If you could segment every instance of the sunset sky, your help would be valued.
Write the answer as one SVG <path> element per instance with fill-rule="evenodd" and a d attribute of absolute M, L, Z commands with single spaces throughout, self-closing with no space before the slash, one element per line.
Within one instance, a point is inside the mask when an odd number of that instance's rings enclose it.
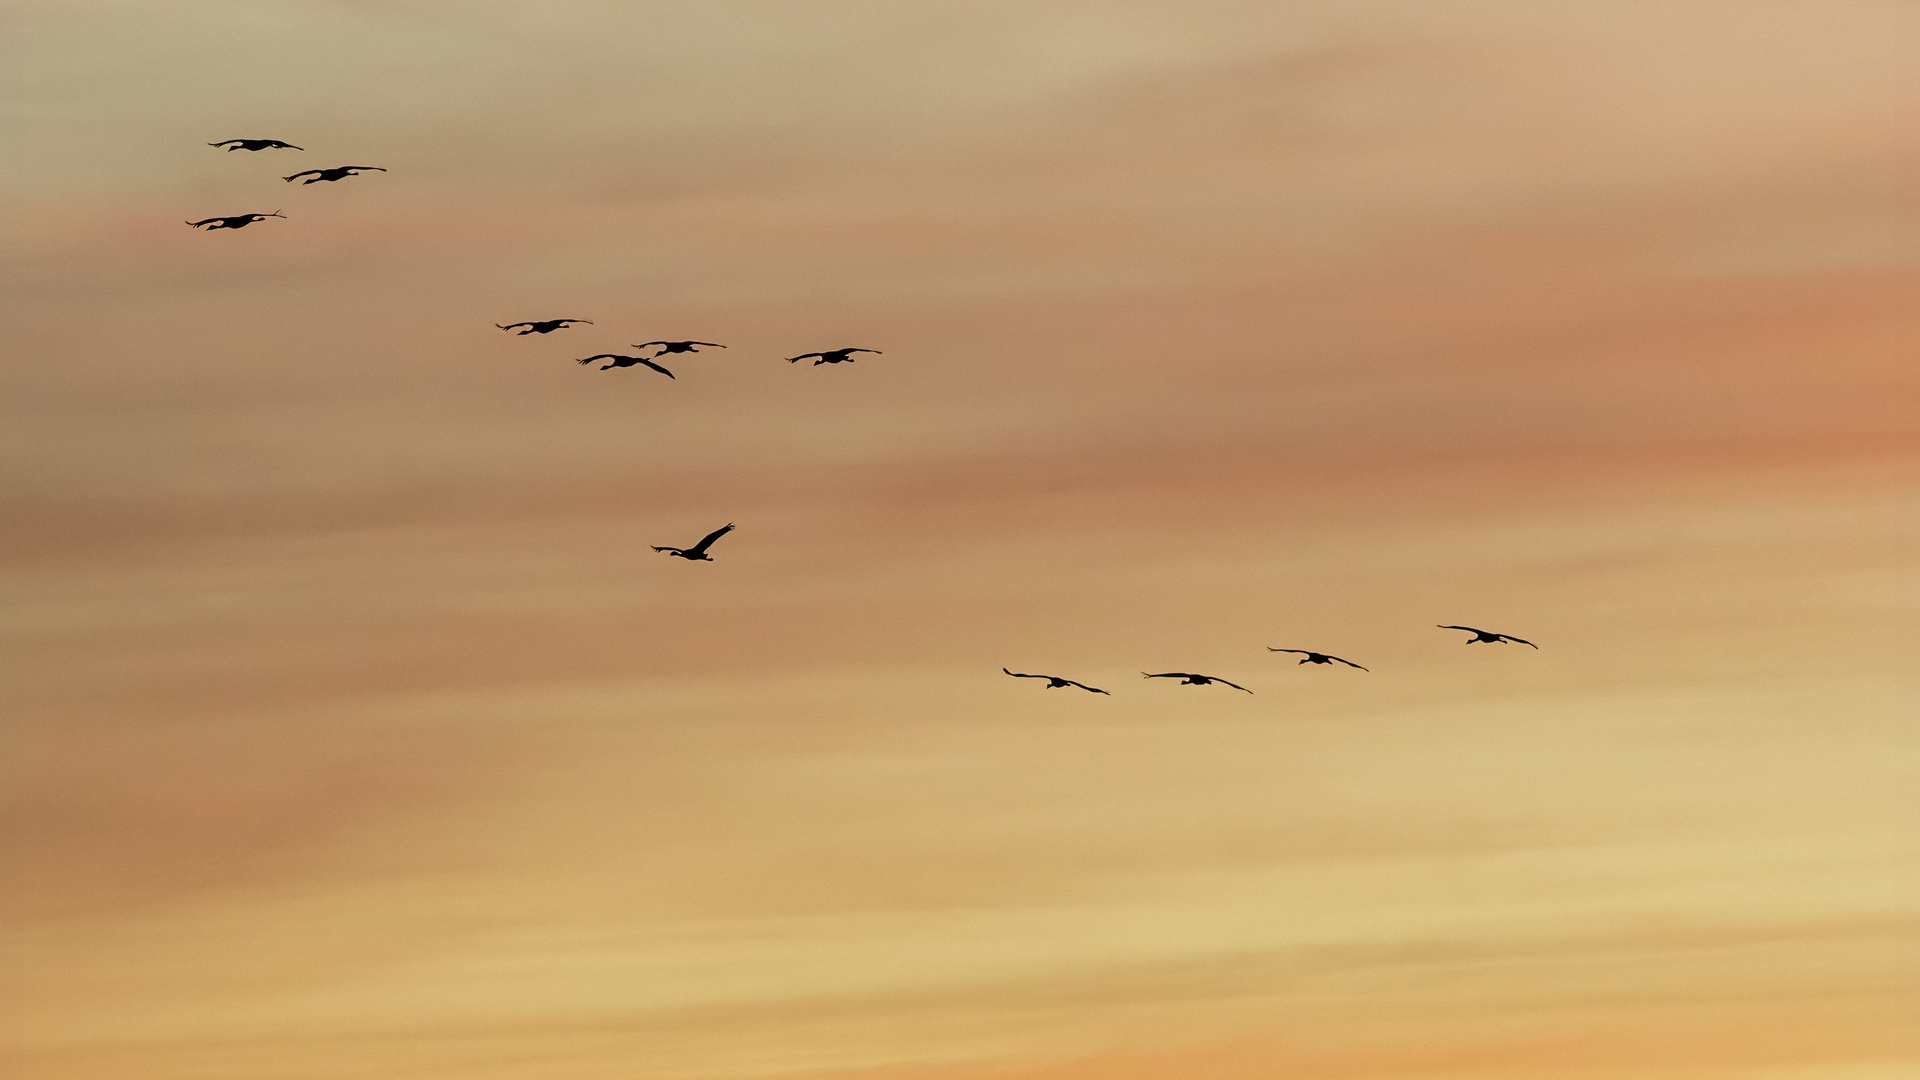
<path fill-rule="evenodd" d="M 24 1080 L 1907 1080 L 1920 1063 L 1920 4 L 1858 0 L 904 0 L 39 2 L 4 5 L 8 361 L 2 395 L 9 842 L 8 1055 Z M 664 360 L 678 378 L 572 363 L 656 338 L 728 345 Z M 657 555 L 734 521 L 706 564 Z M 311 186 L 281 176 L 346 163 L 390 170 Z M 827 367 L 782 358 L 846 345 L 883 351 Z M 269 210 L 287 217 L 210 233 L 184 222 Z M 1007 678 L 1000 668 L 1078 678 L 1110 697 Z M 1267 647 L 1321 649 L 1372 669 L 1304 665 Z M 1209 672 L 1254 691 L 1141 679 L 1158 671 Z M 494 325 L 556 316 L 593 320 L 542 337 Z M 208 142 L 271 136 L 306 149 L 224 152 Z M 1464 647 L 1459 622 L 1537 641 Z"/>

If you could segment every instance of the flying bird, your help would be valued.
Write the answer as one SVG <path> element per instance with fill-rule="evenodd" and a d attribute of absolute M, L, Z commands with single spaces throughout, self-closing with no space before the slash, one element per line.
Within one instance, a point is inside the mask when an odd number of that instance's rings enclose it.
<path fill-rule="evenodd" d="M 253 151 L 269 148 L 288 148 L 298 150 L 305 149 L 276 139 L 231 139 L 219 142 L 206 144 L 215 147 L 226 146 L 229 153 L 237 149 Z"/>
<path fill-rule="evenodd" d="M 652 354 L 656 357 L 674 353 L 693 353 L 698 351 L 698 347 L 726 348 L 726 346 L 713 343 L 694 341 L 653 341 L 645 343 L 639 343 L 631 347 L 644 348 L 657 345 L 662 347 L 659 352 Z"/>
<path fill-rule="evenodd" d="M 736 528 L 732 522 L 706 535 L 700 542 L 691 548 L 683 549 L 664 546 L 654 546 L 653 550 L 693 561 L 714 561 L 706 553 L 707 548 L 719 538 Z"/>
<path fill-rule="evenodd" d="M 1224 679 L 1197 674 L 1173 672 L 1167 673 L 1141 673 L 1148 678 L 1179 678 L 1182 685 L 1208 685 L 1217 682 L 1251 694 L 1250 690 Z"/>
<path fill-rule="evenodd" d="M 1035 674 L 1015 673 L 1003 667 L 1003 672 L 1014 677 L 1023 678 L 1046 679 L 1048 689 L 1072 686 L 1095 693 L 1111 696 L 1107 691 L 1089 686 L 1076 681 L 1055 676 Z"/>
<path fill-rule="evenodd" d="M 1435 624 L 1440 628 L 1454 629 L 1468 631 L 1475 635 L 1464 644 L 1510 642 L 1526 644 L 1537 649 L 1537 645 L 1527 640 L 1465 626 Z"/>
<path fill-rule="evenodd" d="M 512 330 L 517 327 L 529 327 L 521 332 L 516 336 L 524 336 L 535 333 L 546 334 L 565 327 L 571 323 L 582 323 L 591 324 L 591 320 L 575 319 L 555 319 L 549 320 L 521 322 L 506 325 L 494 324 L 499 328 L 505 330 Z"/>
<path fill-rule="evenodd" d="M 673 378 L 673 372 L 647 358 L 612 354 L 598 354 L 587 358 L 577 360 L 576 362 L 584 365 L 600 359 L 606 359 L 611 362 L 598 369 L 605 370 L 642 365 Z"/>
<path fill-rule="evenodd" d="M 1342 658 L 1306 650 L 1292 649 L 1278 649 L 1269 647 L 1269 651 L 1303 654 L 1304 658 L 1298 663 L 1303 664 L 1327 664 L 1331 662 L 1336 662 L 1365 671 L 1369 669 Z"/>
<path fill-rule="evenodd" d="M 810 357 L 819 357 L 814 362 L 814 367 L 823 364 L 836 364 L 844 362 L 853 362 L 850 353 L 861 352 L 879 354 L 880 350 L 875 350 L 859 348 L 843 348 L 829 351 L 808 353 L 787 359 L 789 363 Z"/>
<path fill-rule="evenodd" d="M 286 217 L 283 213 L 276 211 L 270 214 L 253 213 L 226 217 L 215 217 L 196 222 L 185 222 L 191 226 L 197 228 L 206 228 L 210 231 L 221 229 L 238 229 L 270 217 Z"/>
<path fill-rule="evenodd" d="M 364 171 L 388 171 L 384 167 L 344 166 L 335 168 L 307 170 L 282 178 L 286 181 L 290 182 L 303 176 L 310 176 L 314 178 L 304 181 L 304 186 L 323 181 L 336 181 L 346 177 L 355 176 Z"/>

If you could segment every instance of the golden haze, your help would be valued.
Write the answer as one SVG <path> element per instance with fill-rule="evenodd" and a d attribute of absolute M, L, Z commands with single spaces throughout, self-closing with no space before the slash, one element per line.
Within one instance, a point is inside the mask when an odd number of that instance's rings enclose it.
<path fill-rule="evenodd" d="M 1208 1080 L 1892 1080 L 1920 1069 L 1920 873 L 1916 873 L 1920 400 L 1920 9 L 1889 3 L 603 3 L 299 2 L 17 6 L 9 17 L 14 276 L 4 417 L 15 888 L 10 1053 L 30 1080 L 389 1077 Z M 654 373 L 583 371 L 569 360 L 655 337 L 728 343 Z M 1144 682 L 1141 669 L 1214 672 L 1257 693 Z M 180 221 L 279 208 L 288 219 L 207 235 Z M 392 171 L 307 188 L 280 175 L 350 162 Z M 734 520 L 711 565 L 655 556 Z M 779 358 L 844 344 L 885 353 L 818 370 Z M 1002 665 L 1106 686 L 1110 699 L 1004 678 Z M 1524 635 L 1543 647 L 1462 646 L 1455 621 Z M 563 315 L 595 324 L 523 339 L 492 324 Z M 1300 666 L 1265 646 L 1325 649 L 1374 670 Z M 224 153 L 206 142 L 276 136 L 308 150 Z"/>

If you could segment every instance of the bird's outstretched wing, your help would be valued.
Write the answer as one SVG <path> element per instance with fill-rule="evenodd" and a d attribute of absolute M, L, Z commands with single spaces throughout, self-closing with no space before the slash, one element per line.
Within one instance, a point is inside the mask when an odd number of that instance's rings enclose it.
<path fill-rule="evenodd" d="M 1308 650 L 1290 649 L 1281 649 L 1268 647 L 1268 651 L 1272 651 L 1308 655 Z"/>
<path fill-rule="evenodd" d="M 535 325 L 530 322 L 520 322 L 513 324 L 494 324 L 499 328 L 505 330 L 511 330 L 518 327 Z"/>
<path fill-rule="evenodd" d="M 706 535 L 701 541 L 688 551 L 689 554 L 703 554 L 709 546 L 722 536 L 736 528 L 732 522 Z"/>
<path fill-rule="evenodd" d="M 671 379 L 675 378 L 672 372 L 664 367 L 646 358 L 635 358 L 641 364 L 665 375 Z"/>
<path fill-rule="evenodd" d="M 589 364 L 596 360 L 603 359 L 627 359 L 626 357 L 615 355 L 617 354 L 598 354 L 586 358 L 578 359 L 576 362 L 583 365 Z"/>
<path fill-rule="evenodd" d="M 1209 677 L 1211 681 L 1218 682 L 1243 691 L 1252 694 L 1252 691 L 1237 684 L 1221 678 L 1215 677 Z"/>
<path fill-rule="evenodd" d="M 1503 635 L 1496 635 L 1504 640 L 1528 645 L 1537 649 L 1539 647 L 1528 640 L 1501 634 Z"/>
<path fill-rule="evenodd" d="M 1484 634 L 1488 632 L 1469 626 L 1435 624 L 1439 628 L 1457 629 L 1479 634 Z"/>
<path fill-rule="evenodd" d="M 681 554 L 685 554 L 685 550 L 668 546 L 652 546 L 652 550 L 659 552 L 668 552 Z"/>
<path fill-rule="evenodd" d="M 222 218 L 217 217 L 195 222 L 185 222 L 190 226 L 198 228 L 225 220 Z"/>
<path fill-rule="evenodd" d="M 699 341 L 691 341 L 686 344 L 708 347 L 726 348 L 727 346 L 721 344 Z"/>
<path fill-rule="evenodd" d="M 849 353 L 856 352 L 863 352 L 877 354 L 881 354 L 881 350 L 876 350 L 860 348 L 848 348 L 850 349 L 840 350 L 840 351 Z"/>
<path fill-rule="evenodd" d="M 1192 673 L 1173 672 L 1165 673 L 1148 673 L 1142 672 L 1143 676 L 1150 678 L 1194 678 L 1203 676 L 1196 676 Z"/>
<path fill-rule="evenodd" d="M 356 166 L 348 166 L 340 168 L 355 171 L 389 171 L 382 167 Z"/>
<path fill-rule="evenodd" d="M 800 355 L 786 359 L 788 363 L 796 362 L 801 359 L 805 359 L 811 357 L 823 357 L 825 354 L 818 352 L 800 354 Z"/>
<path fill-rule="evenodd" d="M 641 348 L 650 347 L 656 345 L 668 345 L 677 343 L 662 341 L 651 341 L 644 343 L 635 343 L 630 347 Z"/>
<path fill-rule="evenodd" d="M 559 319 L 551 321 L 558 323 L 579 323 L 591 325 L 592 320 L 576 319 L 570 319 Z"/>
<path fill-rule="evenodd" d="M 324 171 L 317 168 L 296 173 L 289 176 L 283 177 L 283 180 L 290 182 L 303 176 L 320 174 Z"/>
<path fill-rule="evenodd" d="M 1049 676 L 1021 673 L 1015 673 L 1003 667 L 1002 671 L 1013 677 L 1030 678 L 1038 678 L 1045 679 Z"/>
<path fill-rule="evenodd" d="M 1069 685 L 1077 687 L 1090 692 L 1111 696 L 1111 694 L 1103 689 L 1095 688 L 1073 680 L 1067 680 L 1063 679 L 1062 681 Z"/>
<path fill-rule="evenodd" d="M 1336 656 L 1328 656 L 1328 659 L 1338 662 L 1357 669 L 1365 671 L 1370 670 L 1362 666 Z"/>
<path fill-rule="evenodd" d="M 289 148 L 304 151 L 304 148 L 300 147 L 277 140 L 269 140 L 269 146 L 275 148 Z"/>

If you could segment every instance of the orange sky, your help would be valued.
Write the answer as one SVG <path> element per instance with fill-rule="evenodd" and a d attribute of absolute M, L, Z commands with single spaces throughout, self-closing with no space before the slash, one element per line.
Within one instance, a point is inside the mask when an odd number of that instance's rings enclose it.
<path fill-rule="evenodd" d="M 690 1080 L 1903 1080 L 1920 1072 L 1920 663 L 1920 67 L 1920 8 L 1889 2 L 756 3 L 17 3 L 7 14 L 10 239 L 4 540 L 14 862 L 10 1052 L 26 1080 L 420 1078 Z M 660 337 L 729 344 L 653 372 L 584 370 L 570 360 Z M 848 344 L 885 350 L 848 366 L 785 365 L 781 357 Z M 655 555 L 733 520 L 710 565 Z M 210 235 L 182 221 L 280 208 L 288 218 Z M 1256 692 L 1144 682 L 1140 671 L 1209 671 Z M 280 175 L 353 162 L 391 170 L 309 187 Z M 542 338 L 501 334 L 492 324 L 564 316 L 595 320 Z M 1110 698 L 1006 679 L 1001 666 L 1081 678 Z M 1519 634 L 1543 646 L 1461 646 L 1456 621 Z M 1301 667 L 1266 646 L 1324 649 L 1373 669 Z M 204 144 L 246 135 L 308 148 L 231 154 Z"/>

